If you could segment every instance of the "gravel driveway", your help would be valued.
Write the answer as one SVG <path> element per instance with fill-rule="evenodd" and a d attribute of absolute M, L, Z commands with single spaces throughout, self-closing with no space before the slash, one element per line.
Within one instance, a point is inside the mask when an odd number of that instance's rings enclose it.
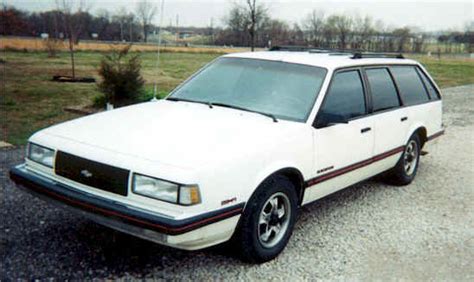
<path fill-rule="evenodd" d="M 0 250 L 2 259 L 0 280 L 19 278 L 58 278 L 62 279 L 107 278 L 224 279 L 252 280 L 257 279 L 289 280 L 293 278 L 306 279 L 350 279 L 467 280 L 474 281 L 474 85 L 445 89 L 443 90 L 446 133 L 436 144 L 427 149 L 431 153 L 422 158 L 420 170 L 414 183 L 406 187 L 389 186 L 376 179 L 356 185 L 325 198 L 303 209 L 294 233 L 285 251 L 276 260 L 260 265 L 250 265 L 239 262 L 224 245 L 193 253 L 165 247 L 113 231 L 46 203 L 18 190 L 7 178 L 8 168 L 23 161 L 23 149 L 1 150 L 0 196 L 2 200 Z"/>

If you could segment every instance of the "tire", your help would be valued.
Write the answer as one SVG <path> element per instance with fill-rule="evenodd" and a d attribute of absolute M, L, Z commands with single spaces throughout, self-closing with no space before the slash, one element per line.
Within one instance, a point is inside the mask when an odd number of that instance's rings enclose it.
<path fill-rule="evenodd" d="M 410 138 L 405 147 L 403 153 L 401 157 L 394 168 L 392 169 L 391 174 L 390 182 L 396 185 L 401 186 L 410 184 L 414 179 L 416 175 L 419 164 L 420 153 L 421 149 L 419 136 L 417 134 L 413 134 Z"/>
<path fill-rule="evenodd" d="M 264 181 L 258 188 L 249 201 L 241 218 L 236 234 L 233 241 L 237 248 L 243 261 L 251 263 L 261 263 L 272 260 L 282 252 L 291 236 L 297 216 L 297 194 L 294 186 L 286 177 L 280 176 L 273 176 Z"/>

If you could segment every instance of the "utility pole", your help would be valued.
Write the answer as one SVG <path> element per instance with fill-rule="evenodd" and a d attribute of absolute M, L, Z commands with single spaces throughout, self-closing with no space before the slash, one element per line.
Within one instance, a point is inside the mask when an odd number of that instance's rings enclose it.
<path fill-rule="evenodd" d="M 125 41 L 124 40 L 123 29 L 123 18 L 120 18 L 120 34 L 121 42 Z"/>
<path fill-rule="evenodd" d="M 133 42 L 133 14 L 129 14 L 129 38 L 130 42 Z"/>
<path fill-rule="evenodd" d="M 210 22 L 210 30 L 211 44 L 214 45 L 214 36 L 213 21 L 214 21 L 213 17 L 211 17 Z"/>
<path fill-rule="evenodd" d="M 179 14 L 177 14 L 176 17 L 176 45 L 178 45 L 179 39 Z"/>

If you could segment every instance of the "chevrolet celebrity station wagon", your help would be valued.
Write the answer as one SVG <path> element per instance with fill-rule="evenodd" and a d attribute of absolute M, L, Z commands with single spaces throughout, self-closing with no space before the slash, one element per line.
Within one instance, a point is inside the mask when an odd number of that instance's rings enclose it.
<path fill-rule="evenodd" d="M 407 185 L 416 177 L 421 150 L 433 139 L 443 134 L 442 119 L 442 103 L 438 87 L 422 65 L 415 61 L 386 54 L 362 53 L 336 53 L 318 50 L 294 50 L 288 47 L 269 51 L 224 55 L 206 66 L 178 87 L 165 99 L 117 109 L 69 121 L 37 132 L 29 140 L 25 163 L 11 169 L 10 178 L 29 192 L 72 209 L 103 225 L 161 244 L 188 250 L 196 250 L 231 240 L 245 261 L 264 262 L 275 258 L 286 246 L 296 221 L 298 208 L 351 185 L 384 172 L 393 184 Z"/>

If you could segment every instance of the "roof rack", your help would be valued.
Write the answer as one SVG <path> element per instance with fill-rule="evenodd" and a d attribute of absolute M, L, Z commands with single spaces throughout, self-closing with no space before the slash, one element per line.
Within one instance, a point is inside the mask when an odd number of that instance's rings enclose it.
<path fill-rule="evenodd" d="M 327 54 L 333 56 L 348 55 L 352 55 L 351 59 L 376 58 L 389 58 L 404 59 L 404 56 L 400 53 L 385 53 L 365 52 L 359 49 L 345 49 L 325 48 L 321 48 L 309 46 L 274 46 L 269 49 L 269 51 L 276 51 L 299 52 L 320 53 Z"/>
<path fill-rule="evenodd" d="M 269 51 L 281 51 L 296 52 L 300 52 L 321 53 L 325 53 L 332 54 L 330 53 L 345 54 L 353 54 L 356 52 L 362 52 L 362 50 L 356 49 L 348 49 L 328 48 L 324 48 L 308 46 L 274 46 L 269 49 Z"/>
<path fill-rule="evenodd" d="M 358 52 L 353 54 L 352 59 L 373 58 L 388 58 L 405 59 L 405 57 L 400 53 L 366 53 Z"/>
<path fill-rule="evenodd" d="M 269 51 L 284 51 L 297 52 L 308 51 L 316 48 L 308 46 L 307 46 L 274 46 L 270 48 Z"/>
<path fill-rule="evenodd" d="M 311 53 L 329 53 L 329 55 L 342 55 L 353 54 L 358 53 L 363 51 L 359 49 L 352 49 L 334 48 L 314 48 L 309 51 Z"/>

